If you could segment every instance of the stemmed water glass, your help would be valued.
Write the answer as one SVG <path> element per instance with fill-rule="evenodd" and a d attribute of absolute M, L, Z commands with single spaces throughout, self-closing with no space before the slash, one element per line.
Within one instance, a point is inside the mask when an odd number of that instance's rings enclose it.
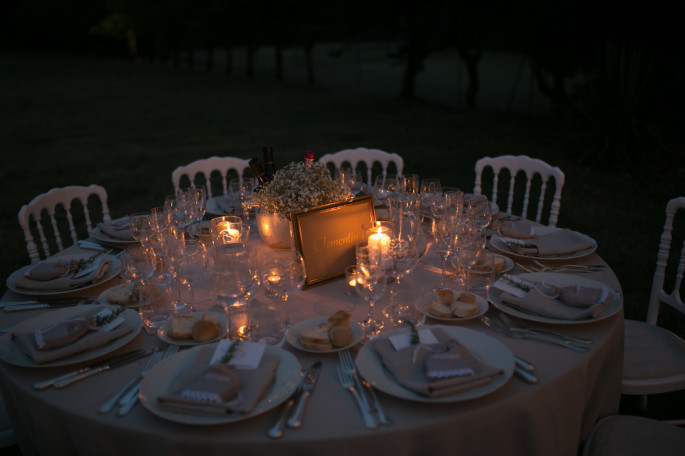
<path fill-rule="evenodd" d="M 369 309 L 367 319 L 361 323 L 368 338 L 373 338 L 377 336 L 383 328 L 383 322 L 375 318 L 375 306 L 376 302 L 383 294 L 385 290 L 387 279 L 386 275 L 387 263 L 382 250 L 377 248 L 375 249 L 367 244 L 359 244 L 356 248 L 356 290 L 360 296 L 367 299 L 369 303 Z"/>
<path fill-rule="evenodd" d="M 176 312 L 181 311 L 190 310 L 190 306 L 188 306 L 180 300 L 180 289 L 179 266 L 182 259 L 186 252 L 186 248 L 184 231 L 182 227 L 173 225 L 166 228 L 161 231 L 161 240 L 163 255 L 163 263 L 166 267 L 165 270 L 176 289 L 175 297 L 172 301 L 172 305 Z"/>
<path fill-rule="evenodd" d="M 291 324 L 287 303 L 290 295 L 300 290 L 305 282 L 306 276 L 304 261 L 301 255 L 293 249 L 270 252 L 262 265 L 262 281 L 265 285 L 268 291 L 277 295 L 282 301 L 285 308 L 285 327 L 289 328 Z"/>
<path fill-rule="evenodd" d="M 188 302 L 182 303 L 188 308 L 193 308 L 195 301 L 195 294 L 193 288 L 193 282 L 202 277 L 207 270 L 208 264 L 208 255 L 205 247 L 202 242 L 196 242 L 186 241 L 184 255 L 178 259 L 177 272 L 178 284 L 184 286 L 189 297 Z M 179 299 L 181 296 L 181 292 L 179 287 Z"/>

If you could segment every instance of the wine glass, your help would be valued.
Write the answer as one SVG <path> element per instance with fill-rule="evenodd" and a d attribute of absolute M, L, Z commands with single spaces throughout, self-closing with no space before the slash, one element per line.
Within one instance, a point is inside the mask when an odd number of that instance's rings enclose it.
<path fill-rule="evenodd" d="M 250 331 L 250 303 L 260 283 L 255 253 L 245 247 L 232 252 L 230 261 L 215 264 L 213 275 L 214 293 L 217 304 L 224 308 L 226 321 L 226 338 L 241 340 L 248 338 Z"/>
<path fill-rule="evenodd" d="M 434 200 L 442 191 L 440 180 L 437 178 L 424 178 L 421 182 L 420 187 L 421 205 L 422 209 L 426 212 L 430 212 Z"/>
<path fill-rule="evenodd" d="M 336 169 L 335 175 L 335 179 L 339 181 L 348 186 L 355 196 L 362 188 L 363 180 L 361 172 L 351 167 L 341 167 L 340 169 Z"/>
<path fill-rule="evenodd" d="M 401 186 L 402 192 L 415 194 L 419 194 L 420 190 L 420 178 L 418 174 L 406 174 L 399 177 L 401 181 Z"/>
<path fill-rule="evenodd" d="M 155 271 L 157 264 L 154 251 L 149 247 L 141 245 L 134 245 L 129 247 L 122 253 L 121 258 L 122 284 L 131 284 L 137 281 L 150 278 Z"/>
<path fill-rule="evenodd" d="M 447 261 L 453 253 L 454 243 L 454 237 L 453 232 L 455 223 L 457 222 L 457 218 L 452 216 L 444 217 L 434 219 L 434 223 L 431 226 L 432 233 L 435 243 L 436 249 L 441 260 L 441 288 L 446 288 L 447 265 Z"/>
<path fill-rule="evenodd" d="M 367 318 L 362 323 L 366 336 L 370 339 L 378 336 L 383 328 L 383 322 L 375 318 L 375 303 L 384 293 L 386 286 L 386 268 L 383 254 L 380 249 L 373 249 L 367 244 L 361 244 L 356 247 L 356 288 L 359 295 L 368 300 L 369 304 L 369 309 Z"/>
<path fill-rule="evenodd" d="M 479 231 L 481 231 L 489 225 L 492 217 L 491 205 L 487 197 L 480 195 L 476 195 L 469 199 L 466 212 L 468 216 L 473 219 L 477 226 Z"/>
<path fill-rule="evenodd" d="M 172 301 L 172 305 L 176 312 L 190 310 L 180 299 L 179 266 L 182 259 L 186 252 L 184 229 L 179 226 L 172 225 L 161 231 L 161 240 L 163 255 L 163 264 L 168 277 L 174 285 L 176 290 L 175 296 Z"/>
<path fill-rule="evenodd" d="M 403 316 L 407 315 L 411 312 L 410 303 L 402 302 L 397 298 L 396 293 L 401 287 L 401 280 L 412 272 L 418 262 L 420 257 L 419 250 L 415 242 L 409 240 L 396 238 L 391 241 L 389 247 L 390 265 L 389 274 L 393 281 L 390 287 L 390 309 L 384 309 L 384 315 L 393 316 L 396 325 L 402 324 Z"/>
<path fill-rule="evenodd" d="M 399 192 L 398 181 L 397 175 L 393 174 L 388 174 L 386 175 L 380 175 L 375 177 L 374 184 L 374 195 L 378 200 L 382 201 L 388 198 L 392 194 Z"/>
<path fill-rule="evenodd" d="M 469 278 L 471 268 L 476 264 L 484 249 L 486 237 L 484 232 L 479 230 L 477 224 L 473 221 L 467 219 L 460 227 L 458 231 L 455 235 L 455 256 L 454 260 L 458 261 L 458 265 L 464 268 L 464 287 L 465 291 L 469 291 Z"/>
<path fill-rule="evenodd" d="M 145 241 L 150 234 L 150 213 L 143 212 L 141 213 L 134 213 L 129 216 L 129 228 L 131 232 L 132 237 L 137 241 L 141 243 Z"/>
<path fill-rule="evenodd" d="M 305 282 L 306 274 L 303 257 L 295 250 L 291 249 L 270 252 L 262 265 L 262 280 L 268 291 L 277 295 L 282 301 L 286 309 L 285 316 L 285 327 L 289 328 L 291 324 L 289 313 L 287 309 L 287 303 L 290 295 L 300 290 Z"/>

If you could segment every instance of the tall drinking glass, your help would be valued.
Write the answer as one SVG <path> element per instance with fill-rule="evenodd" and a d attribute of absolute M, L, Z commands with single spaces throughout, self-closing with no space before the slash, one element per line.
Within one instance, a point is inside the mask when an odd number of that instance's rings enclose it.
<path fill-rule="evenodd" d="M 289 297 L 293 294 L 301 290 L 306 278 L 306 272 L 303 258 L 295 249 L 288 250 L 277 250 L 269 252 L 262 264 L 262 280 L 268 291 L 277 295 L 281 300 L 285 309 L 285 327 L 289 328 L 292 323 L 290 319 L 290 313 L 287 305 Z"/>
<path fill-rule="evenodd" d="M 386 270 L 384 256 L 380 249 L 375 249 L 367 244 L 361 244 L 356 247 L 356 288 L 359 295 L 368 300 L 369 306 L 367 318 L 362 323 L 366 336 L 371 339 L 379 335 L 383 328 L 383 322 L 375 317 L 375 306 L 376 302 L 384 293 L 386 286 Z"/>
<path fill-rule="evenodd" d="M 225 261 L 215 265 L 213 273 L 213 280 L 216 303 L 224 309 L 226 321 L 226 338 L 237 340 L 241 340 L 249 338 L 251 324 L 250 319 L 250 303 L 259 285 L 259 278 L 257 265 L 254 256 L 247 247 L 241 247 L 226 255 L 230 257 Z"/>

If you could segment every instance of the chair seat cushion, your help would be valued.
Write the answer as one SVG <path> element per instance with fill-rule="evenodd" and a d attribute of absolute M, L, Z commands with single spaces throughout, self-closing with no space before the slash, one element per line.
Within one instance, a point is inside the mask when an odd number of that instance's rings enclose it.
<path fill-rule="evenodd" d="M 662 328 L 640 321 L 625 319 L 625 340 L 624 355 L 623 378 L 629 380 L 638 380 L 670 377 L 680 375 L 685 375 L 685 342 L 670 332 Z"/>
<path fill-rule="evenodd" d="M 608 417 L 598 423 L 593 430 L 592 435 L 585 445 L 583 456 L 636 456 L 640 455 L 651 456 L 682 456 L 685 451 L 685 429 L 671 424 L 647 418 L 635 416 L 622 415 Z"/>

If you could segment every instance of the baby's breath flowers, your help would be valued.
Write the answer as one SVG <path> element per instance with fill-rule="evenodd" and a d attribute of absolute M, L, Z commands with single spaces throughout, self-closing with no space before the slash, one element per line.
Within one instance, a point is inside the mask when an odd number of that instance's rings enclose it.
<path fill-rule="evenodd" d="M 293 162 L 276 172 L 272 181 L 264 186 L 259 191 L 254 193 L 248 203 L 248 207 L 257 208 L 270 212 L 276 212 L 288 218 L 290 212 L 309 209 L 321 205 L 350 199 L 353 195 L 351 191 L 344 183 L 336 181 L 332 178 L 329 170 L 325 164 L 318 162 L 307 163 L 303 162 Z"/>

